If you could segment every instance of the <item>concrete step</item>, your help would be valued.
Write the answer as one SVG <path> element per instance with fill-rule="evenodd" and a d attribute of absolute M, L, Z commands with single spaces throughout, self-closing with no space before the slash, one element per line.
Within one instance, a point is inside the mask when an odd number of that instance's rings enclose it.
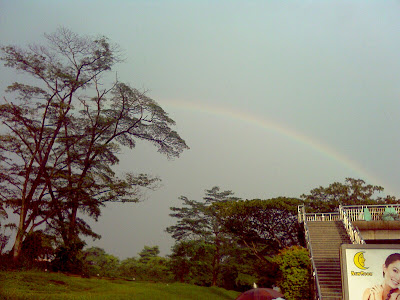
<path fill-rule="evenodd" d="M 320 285 L 320 290 L 322 293 L 323 294 L 329 294 L 333 295 L 331 294 L 341 295 L 342 293 L 342 292 L 341 288 L 334 287 L 336 288 L 328 287 L 321 287 Z"/>
<path fill-rule="evenodd" d="M 337 288 L 321 287 L 320 288 L 321 292 L 325 294 L 340 294 L 340 296 L 342 292 L 341 289 Z"/>
<path fill-rule="evenodd" d="M 340 264 L 340 245 L 350 243 L 350 240 L 341 221 L 329 221 L 327 222 L 308 222 L 309 233 L 311 245 L 313 252 L 313 257 L 316 268 L 316 274 L 317 274 L 322 295 L 322 300 L 337 300 L 342 299 L 341 267 Z"/>

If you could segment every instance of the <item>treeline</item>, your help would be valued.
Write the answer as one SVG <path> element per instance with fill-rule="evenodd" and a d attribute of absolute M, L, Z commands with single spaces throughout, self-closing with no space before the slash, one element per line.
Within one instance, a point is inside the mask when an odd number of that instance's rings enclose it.
<path fill-rule="evenodd" d="M 175 263 L 175 279 L 184 282 L 190 282 L 203 285 L 217 285 L 229 288 L 238 288 L 249 285 L 255 282 L 269 286 L 275 283 L 271 278 L 276 278 L 277 270 L 269 258 L 278 253 L 280 249 L 300 244 L 297 217 L 297 206 L 303 201 L 293 198 L 278 198 L 267 200 L 249 200 L 245 201 L 235 198 L 231 191 L 222 191 L 217 187 L 207 190 L 203 201 L 190 200 L 185 197 L 181 197 L 182 207 L 172 207 L 171 216 L 177 219 L 176 225 L 171 226 L 166 229 L 176 241 L 171 256 Z"/>
<path fill-rule="evenodd" d="M 174 280 L 171 272 L 169 259 L 164 257 L 158 256 L 160 252 L 158 246 L 144 246 L 143 250 L 138 253 L 138 257 L 132 257 L 121 260 L 114 256 L 106 253 L 102 248 L 94 247 L 82 251 L 81 258 L 83 265 L 83 273 L 89 276 L 95 276 L 116 278 L 117 277 L 135 281 L 171 282 Z"/>
<path fill-rule="evenodd" d="M 83 276 L 117 277 L 132 280 L 171 282 L 176 281 L 205 286 L 217 286 L 240 291 L 249 289 L 254 284 L 264 287 L 278 286 L 284 293 L 287 299 L 300 299 L 311 294 L 312 290 L 308 252 L 304 247 L 304 234 L 297 220 L 297 207 L 303 204 L 308 212 L 335 211 L 339 205 L 362 204 L 399 203 L 393 196 L 378 197 L 377 193 L 382 192 L 382 187 L 366 184 L 363 180 L 347 178 L 344 184 L 336 182 L 326 187 L 319 187 L 297 198 L 280 197 L 263 200 L 259 199 L 243 200 L 235 197 L 233 191 L 223 191 L 216 187 L 206 190 L 203 199 L 192 200 L 184 196 L 180 197 L 181 207 L 172 207 L 170 216 L 176 220 L 175 224 L 165 229 L 176 241 L 167 257 L 159 256 L 159 246 L 145 246 L 138 256 L 122 260 L 96 247 L 85 249 L 85 243 L 81 240 L 74 249 L 67 247 L 51 232 L 39 230 L 28 233 L 22 244 L 20 258 L 16 264 L 11 251 L 4 253 L 0 256 L 0 268 L 26 269 L 37 268 L 79 274 Z M 0 238 L 3 242 L 2 250 L 9 237 L 2 232 Z"/>
<path fill-rule="evenodd" d="M 332 212 L 338 209 L 338 205 L 357 205 L 399 203 L 398 199 L 392 196 L 379 197 L 379 193 L 384 191 L 382 187 L 369 184 L 360 179 L 346 178 L 345 183 L 335 182 L 326 187 L 320 186 L 297 198 L 280 197 L 263 200 L 259 199 L 243 200 L 235 197 L 233 191 L 221 191 L 218 186 L 205 191 L 203 200 L 193 200 L 183 196 L 179 199 L 183 202 L 180 207 L 172 207 L 170 216 L 176 219 L 176 224 L 166 229 L 176 241 L 170 256 L 175 280 L 202 285 L 217 285 L 228 289 L 243 290 L 248 289 L 255 282 L 258 286 L 269 287 L 278 286 L 288 299 L 307 299 L 312 292 L 310 281 L 310 263 L 305 245 L 303 229 L 297 221 L 297 207 L 304 204 L 306 212 Z"/>

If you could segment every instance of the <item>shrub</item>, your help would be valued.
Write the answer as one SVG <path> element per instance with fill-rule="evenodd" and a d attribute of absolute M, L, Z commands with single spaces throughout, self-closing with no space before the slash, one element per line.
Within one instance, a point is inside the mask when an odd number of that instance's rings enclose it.
<path fill-rule="evenodd" d="M 284 294 L 286 299 L 290 300 L 311 299 L 311 285 L 310 270 L 311 264 L 307 249 L 297 246 L 293 246 L 282 250 L 272 259 L 277 265 L 279 269 L 279 278 L 277 283 Z"/>

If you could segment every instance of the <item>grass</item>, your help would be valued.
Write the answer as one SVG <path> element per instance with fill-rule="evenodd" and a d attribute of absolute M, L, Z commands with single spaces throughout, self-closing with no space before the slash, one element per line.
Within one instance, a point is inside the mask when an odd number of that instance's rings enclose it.
<path fill-rule="evenodd" d="M 0 299 L 10 300 L 29 299 L 72 299 L 76 300 L 85 299 L 111 299 L 115 300 L 122 299 L 150 299 L 154 300 L 161 299 L 205 299 L 209 300 L 228 299 L 235 299 L 240 293 L 233 291 L 228 291 L 224 289 L 215 287 L 201 287 L 193 285 L 178 283 L 171 283 L 169 284 L 163 283 L 138 282 L 119 280 L 115 280 L 92 278 L 82 278 L 56 273 L 49 273 L 34 271 L 22 271 L 20 272 L 0 272 Z"/>

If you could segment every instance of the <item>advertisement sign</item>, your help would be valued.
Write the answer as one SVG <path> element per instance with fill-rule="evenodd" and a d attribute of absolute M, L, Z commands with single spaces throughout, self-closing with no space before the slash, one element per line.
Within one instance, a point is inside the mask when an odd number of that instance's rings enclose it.
<path fill-rule="evenodd" d="M 341 252 L 342 286 L 345 300 L 361 300 L 384 299 L 397 299 L 398 295 L 400 300 L 400 245 L 374 245 L 370 244 L 366 245 L 354 245 L 341 245 Z"/>

